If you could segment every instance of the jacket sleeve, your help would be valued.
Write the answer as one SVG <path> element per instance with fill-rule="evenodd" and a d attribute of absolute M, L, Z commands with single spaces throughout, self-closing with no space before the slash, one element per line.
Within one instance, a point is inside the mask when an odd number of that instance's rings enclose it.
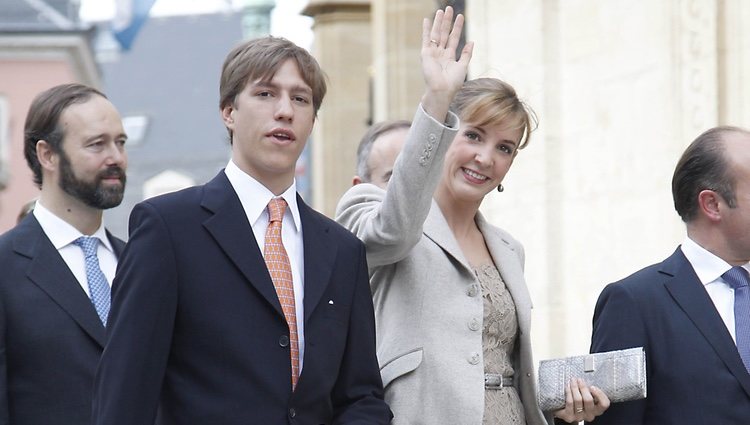
<path fill-rule="evenodd" d="M 130 220 L 130 239 L 119 261 L 117 274 L 113 284 L 112 306 L 108 322 L 108 341 L 102 356 L 95 380 L 92 423 L 102 425 L 154 424 L 158 403 L 170 348 L 177 302 L 177 273 L 169 233 L 164 221 L 154 207 L 147 203 L 141 203 L 134 208 Z"/>
<path fill-rule="evenodd" d="M 600 295 L 596 305 L 593 320 L 593 331 L 591 349 L 591 353 L 609 351 L 642 346 L 646 349 L 648 363 L 648 347 L 646 329 L 637 298 L 628 287 L 619 282 L 607 286 Z M 614 403 L 600 416 L 592 424 L 599 425 L 626 425 L 643 423 L 646 406 L 646 400 L 637 400 L 621 403 Z"/>
<path fill-rule="evenodd" d="M 442 174 L 444 156 L 458 129 L 458 119 L 455 114 L 449 113 L 446 124 L 439 123 L 424 112 L 421 105 L 417 111 L 402 152 L 397 159 L 386 191 L 367 183 L 354 186 L 344 194 L 337 207 L 336 220 L 362 240 L 366 244 L 368 265 L 372 268 L 394 263 L 404 258 L 420 239 L 423 225 L 431 206 L 433 194 Z"/>

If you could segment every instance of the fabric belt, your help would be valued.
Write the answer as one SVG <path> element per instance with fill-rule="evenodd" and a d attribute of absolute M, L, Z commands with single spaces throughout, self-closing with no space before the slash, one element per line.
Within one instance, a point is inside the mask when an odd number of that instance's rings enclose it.
<path fill-rule="evenodd" d="M 484 374 L 485 384 L 485 389 L 495 390 L 500 389 L 503 387 L 514 387 L 514 376 L 503 376 L 499 374 L 486 373 Z"/>

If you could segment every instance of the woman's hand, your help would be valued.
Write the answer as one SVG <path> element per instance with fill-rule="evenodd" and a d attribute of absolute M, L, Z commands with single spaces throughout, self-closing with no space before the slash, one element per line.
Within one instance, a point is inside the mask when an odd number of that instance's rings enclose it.
<path fill-rule="evenodd" d="M 423 19 L 422 44 L 421 55 L 423 73 L 426 85 L 426 91 L 422 98 L 422 106 L 427 113 L 439 121 L 444 121 L 450 104 L 455 94 L 462 86 L 467 74 L 468 65 L 472 55 L 473 43 L 469 42 L 463 47 L 460 57 L 456 60 L 456 50 L 459 43 L 464 21 L 463 15 L 459 14 L 453 23 L 453 8 L 449 6 L 444 10 L 438 10 L 431 25 L 428 19 Z"/>
<path fill-rule="evenodd" d="M 564 408 L 554 412 L 554 416 L 567 422 L 592 421 L 598 416 L 602 414 L 610 405 L 610 400 L 603 391 L 596 387 L 587 385 L 582 379 L 574 378 L 568 384 L 565 391 L 566 399 L 566 404 Z"/>

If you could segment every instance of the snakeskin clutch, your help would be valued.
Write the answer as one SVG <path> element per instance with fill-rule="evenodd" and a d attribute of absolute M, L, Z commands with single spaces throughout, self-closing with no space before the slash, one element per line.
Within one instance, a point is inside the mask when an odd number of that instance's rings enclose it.
<path fill-rule="evenodd" d="M 568 382 L 573 378 L 583 378 L 587 384 L 600 388 L 609 398 L 612 403 L 645 398 L 647 394 L 645 353 L 642 347 L 578 356 L 539 361 L 539 404 L 542 411 L 551 411 L 560 409 L 565 407 L 565 389 Z"/>

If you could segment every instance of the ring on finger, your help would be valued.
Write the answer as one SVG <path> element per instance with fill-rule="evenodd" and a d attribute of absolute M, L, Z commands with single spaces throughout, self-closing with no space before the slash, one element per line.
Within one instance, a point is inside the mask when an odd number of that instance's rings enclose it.
<path fill-rule="evenodd" d="M 582 413 L 584 410 L 584 408 L 582 407 L 576 407 L 575 409 L 575 413 Z"/>
<path fill-rule="evenodd" d="M 439 44 L 437 40 L 433 39 L 431 39 L 430 42 L 431 43 L 435 45 L 436 46 L 440 45 Z"/>

